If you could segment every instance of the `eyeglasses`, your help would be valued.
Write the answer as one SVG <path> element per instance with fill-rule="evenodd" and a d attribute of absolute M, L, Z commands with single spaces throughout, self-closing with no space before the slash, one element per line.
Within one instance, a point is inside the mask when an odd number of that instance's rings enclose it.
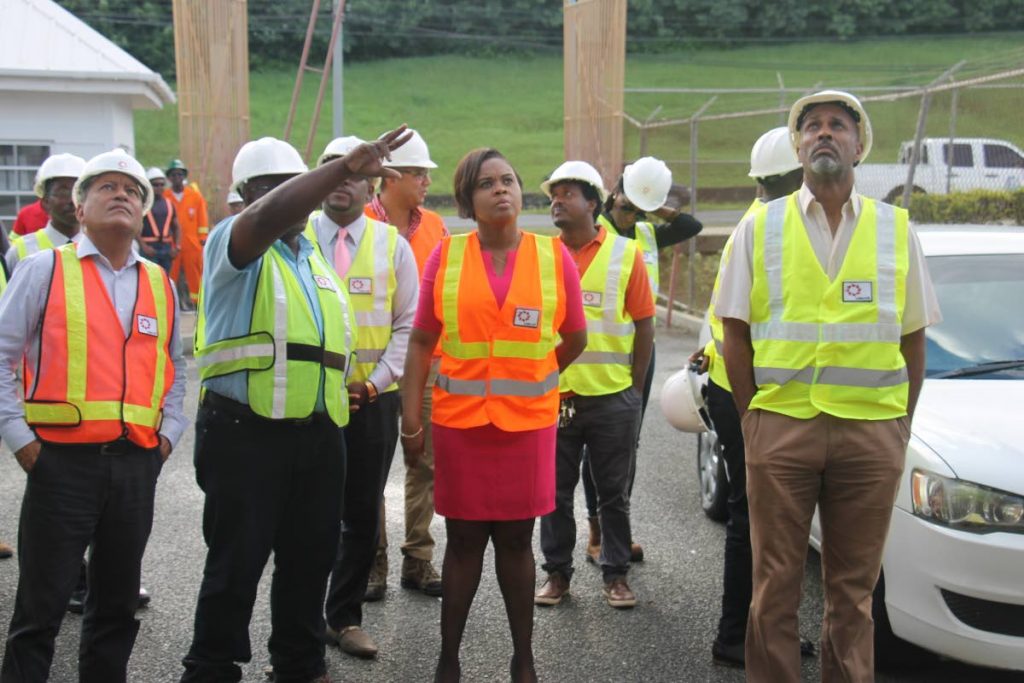
<path fill-rule="evenodd" d="M 430 175 L 429 169 L 423 168 L 410 168 L 405 167 L 401 168 L 395 168 L 404 176 L 409 175 L 421 180 L 429 177 Z"/>

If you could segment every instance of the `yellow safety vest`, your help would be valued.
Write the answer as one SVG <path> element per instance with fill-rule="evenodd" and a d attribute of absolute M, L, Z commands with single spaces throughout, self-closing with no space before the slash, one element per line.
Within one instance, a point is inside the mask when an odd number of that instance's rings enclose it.
<path fill-rule="evenodd" d="M 636 239 L 647 271 L 654 302 L 657 303 L 660 279 L 659 254 L 653 224 L 646 222 L 636 222 L 635 227 Z M 611 235 L 620 236 L 619 232 L 610 220 L 603 214 L 598 217 L 598 222 L 606 228 Z"/>
<path fill-rule="evenodd" d="M 7 285 L 7 281 L 6 272 L 3 266 L 0 266 L 0 296 L 3 292 L 5 290 Z"/>
<path fill-rule="evenodd" d="M 355 362 L 348 379 L 356 381 L 366 381 L 382 357 L 392 335 L 392 310 L 397 281 L 394 266 L 394 259 L 399 233 L 394 226 L 366 217 L 366 229 L 343 281 L 348 294 L 358 327 L 355 345 Z M 312 220 L 322 212 L 312 214 L 305 231 L 306 237 L 319 248 Z M 393 383 L 385 388 L 377 388 L 381 392 L 398 390 L 398 383 Z"/>
<path fill-rule="evenodd" d="M 721 274 L 731 256 L 735 229 L 724 246 L 707 313 L 708 320 L 712 338 L 706 345 L 703 352 L 708 361 L 708 368 L 709 378 L 718 386 L 731 393 L 731 387 L 727 375 L 723 353 L 724 333 L 722 322 L 715 314 L 714 310 L 720 286 Z M 755 199 L 742 217 L 740 222 L 744 221 L 752 214 L 764 205 L 761 200 Z"/>
<path fill-rule="evenodd" d="M 890 419 L 906 415 L 909 381 L 900 346 L 908 269 L 909 229 L 907 211 L 863 197 L 861 213 L 842 266 L 831 282 L 814 252 L 798 207 L 798 192 L 770 203 L 755 215 L 750 321 L 756 394 L 749 406 L 807 420 L 822 412 L 843 418 L 873 420 Z"/>
<path fill-rule="evenodd" d="M 13 241 L 18 257 L 19 262 L 23 260 L 29 256 L 38 252 L 56 248 L 52 241 L 42 229 L 38 231 L 25 235 L 19 237 Z"/>
<path fill-rule="evenodd" d="M 560 391 L 589 396 L 609 395 L 624 390 L 632 384 L 632 357 L 635 333 L 634 321 L 625 309 L 626 290 L 635 261 L 638 247 L 635 241 L 617 236 L 609 231 L 595 257 L 581 278 L 582 297 L 587 327 L 587 344 L 585 350 L 560 376 Z"/>
<path fill-rule="evenodd" d="M 200 291 L 195 354 L 202 380 L 238 372 L 247 372 L 249 407 L 258 415 L 271 419 L 301 419 L 311 416 L 316 406 L 318 385 L 323 381 L 324 399 L 329 417 L 338 427 L 347 425 L 349 416 L 346 374 L 354 327 L 348 299 L 337 276 L 316 248 L 308 259 L 315 283 L 323 324 L 323 336 L 319 331 L 301 284 L 283 256 L 272 246 L 261 258 L 259 277 L 253 302 L 238 302 L 253 307 L 249 334 L 239 338 L 206 340 L 204 293 Z"/>

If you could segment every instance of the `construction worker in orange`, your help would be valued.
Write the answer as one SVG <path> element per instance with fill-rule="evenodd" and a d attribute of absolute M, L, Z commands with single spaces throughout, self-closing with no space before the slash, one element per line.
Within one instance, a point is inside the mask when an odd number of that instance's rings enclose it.
<path fill-rule="evenodd" d="M 172 266 L 170 276 L 179 286 L 180 291 L 182 275 L 187 287 L 188 297 L 182 297 L 182 308 L 194 308 L 198 300 L 203 267 L 203 249 L 209 230 L 209 224 L 206 201 L 195 183 L 187 183 L 188 170 L 180 159 L 173 159 L 166 170 L 166 176 L 171 186 L 164 191 L 164 196 L 172 204 L 180 226 L 180 251 Z"/>

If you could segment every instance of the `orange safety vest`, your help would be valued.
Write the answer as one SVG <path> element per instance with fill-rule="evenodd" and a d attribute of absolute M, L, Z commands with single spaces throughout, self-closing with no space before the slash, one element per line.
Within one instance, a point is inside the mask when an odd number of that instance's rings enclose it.
<path fill-rule="evenodd" d="M 167 212 L 165 220 L 162 227 L 157 227 L 152 211 L 148 212 L 145 217 L 151 229 L 150 234 L 147 235 L 144 230 L 140 237 L 141 241 L 148 243 L 163 243 L 172 241 L 172 235 L 170 226 L 175 214 L 173 204 L 165 199 L 167 206 Z"/>
<path fill-rule="evenodd" d="M 138 285 L 131 327 L 127 337 L 93 259 L 79 259 L 75 242 L 56 249 L 48 297 L 42 320 L 39 343 L 41 366 L 33 386 L 25 385 L 25 419 L 41 440 L 59 443 L 104 443 L 126 438 L 142 448 L 155 448 L 159 443 L 158 432 L 165 398 L 174 380 L 174 365 L 169 351 L 176 309 L 169 279 L 160 266 L 144 261 L 137 261 Z"/>
<path fill-rule="evenodd" d="M 557 420 L 559 404 L 558 367 L 555 351 L 558 331 L 565 317 L 565 299 L 561 247 L 556 238 L 523 233 L 514 265 L 510 287 L 504 304 L 499 310 L 487 277 L 477 232 L 448 237 L 442 241 L 441 259 L 433 290 L 435 315 L 442 323 L 440 369 L 433 391 L 432 421 L 445 427 L 466 428 L 492 424 L 505 431 L 526 431 L 551 427 Z"/>
<path fill-rule="evenodd" d="M 422 277 L 427 260 L 436 246 L 445 237 L 446 229 L 442 217 L 437 213 L 421 207 L 421 221 L 416 230 L 408 241 L 412 249 L 417 265 L 420 277 Z M 386 222 L 386 218 L 375 213 L 369 203 L 365 208 L 365 214 L 372 219 Z"/>

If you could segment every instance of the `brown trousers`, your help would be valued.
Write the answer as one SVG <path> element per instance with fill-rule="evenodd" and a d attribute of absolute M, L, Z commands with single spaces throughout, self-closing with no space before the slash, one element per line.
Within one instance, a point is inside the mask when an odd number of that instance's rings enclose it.
<path fill-rule="evenodd" d="M 754 683 L 800 683 L 801 671 L 797 617 L 811 522 L 817 504 L 822 531 L 821 566 L 825 597 L 821 642 L 821 681 L 866 682 L 874 681 L 873 623 L 871 615 L 872 593 L 880 571 L 882 555 L 910 433 L 908 417 L 880 421 L 841 419 L 824 413 L 806 421 L 763 410 L 752 410 L 741 418 L 746 448 L 747 486 L 753 556 L 753 596 L 749 615 L 745 647 L 747 681 Z"/>

